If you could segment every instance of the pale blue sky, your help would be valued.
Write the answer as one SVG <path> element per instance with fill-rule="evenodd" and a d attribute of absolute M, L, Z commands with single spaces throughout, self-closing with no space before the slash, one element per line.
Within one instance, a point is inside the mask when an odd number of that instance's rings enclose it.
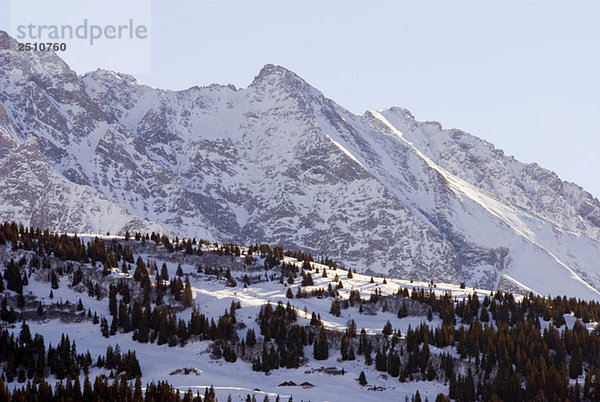
<path fill-rule="evenodd" d="M 339 103 L 355 113 L 396 105 L 408 108 L 419 120 L 438 120 L 445 128 L 456 127 L 485 139 L 525 162 L 535 162 L 558 173 L 561 178 L 575 182 L 600 197 L 600 157 L 600 2 L 592 1 L 374 1 L 193 1 L 177 0 L 151 2 L 151 54 L 150 73 L 135 76 L 153 86 L 169 89 L 181 89 L 196 85 L 219 83 L 246 87 L 265 63 L 280 64 L 292 70 Z M 95 48 L 89 47 L 64 56 L 79 74 L 94 67 L 86 65 Z M 0 27 L 8 26 L 7 13 L 1 13 Z M 8 8 L 8 0 L 0 0 L 1 11 Z"/>

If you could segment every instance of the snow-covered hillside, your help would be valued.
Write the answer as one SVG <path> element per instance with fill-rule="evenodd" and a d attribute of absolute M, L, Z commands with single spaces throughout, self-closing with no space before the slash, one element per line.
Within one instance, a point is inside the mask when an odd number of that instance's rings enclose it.
<path fill-rule="evenodd" d="M 429 381 L 400 384 L 397 380 L 366 366 L 361 359 L 341 362 L 339 352 L 332 348 L 328 359 L 319 361 L 312 359 L 312 346 L 305 346 L 306 362 L 300 368 L 274 370 L 267 374 L 250 370 L 252 364 L 239 358 L 234 364 L 212 357 L 212 341 L 190 341 L 184 347 L 141 343 L 131 340 L 131 334 L 120 331 L 108 338 L 103 338 L 99 325 L 86 318 L 86 310 L 99 317 L 111 317 L 107 298 L 91 297 L 80 285 L 72 287 L 73 274 L 59 277 L 57 289 L 53 289 L 48 278 L 48 271 L 31 268 L 26 271 L 29 279 L 23 290 L 27 303 L 23 313 L 32 333 L 42 333 L 47 344 L 57 345 L 64 334 L 77 344 L 79 353 L 89 351 L 94 359 L 105 352 L 108 345 L 118 346 L 122 351 L 135 350 L 142 369 L 142 384 L 165 380 L 182 391 L 190 389 L 203 393 L 206 387 L 214 386 L 218 399 L 223 401 L 230 395 L 236 400 L 243 400 L 247 394 L 255 394 L 261 401 L 265 394 L 273 400 L 278 395 L 286 400 L 291 396 L 296 400 L 338 401 L 395 399 L 413 396 L 417 390 L 425 397 L 432 399 L 440 393 L 447 393 L 447 386 L 439 382 Z M 266 304 L 289 303 L 297 311 L 299 325 L 309 325 L 313 311 L 321 318 L 324 328 L 344 332 L 351 319 L 355 321 L 357 330 L 365 329 L 367 334 L 379 336 L 388 320 L 402 333 L 423 323 L 435 327 L 442 323 L 438 317 L 429 322 L 425 315 L 412 315 L 399 319 L 392 305 L 386 313 L 367 306 L 365 312 L 359 312 L 359 305 L 343 310 L 339 317 L 329 313 L 333 297 L 287 298 L 286 293 L 289 288 L 295 295 L 300 287 L 306 293 L 338 284 L 337 276 L 345 286 L 339 289 L 339 300 L 348 300 L 351 291 L 356 291 L 367 301 L 374 292 L 383 297 L 395 294 L 401 288 L 432 290 L 439 295 L 449 292 L 458 300 L 474 293 L 476 289 L 461 289 L 459 285 L 425 283 L 370 276 L 355 273 L 348 277 L 348 270 L 312 263 L 313 286 L 301 286 L 298 278 L 294 284 L 279 283 L 280 268 L 262 269 L 265 258 L 256 253 L 250 266 L 244 258 L 216 252 L 221 248 L 203 246 L 204 255 L 200 257 L 179 252 L 172 254 L 153 244 L 142 246 L 133 240 L 123 243 L 131 245 L 134 255 L 159 266 L 166 265 L 169 277 L 175 278 L 180 267 L 182 276 L 189 277 L 192 287 L 195 310 L 215 320 L 236 301 L 242 306 L 236 310 L 238 337 L 244 340 L 249 329 L 254 330 L 260 342 L 261 332 L 256 317 Z M 120 280 L 132 281 L 132 271 L 124 274 L 120 268 L 113 268 L 108 276 L 98 276 L 100 270 L 88 264 L 76 264 L 84 269 L 84 278 L 101 278 L 100 284 L 103 292 Z M 238 285 L 230 287 L 222 277 L 197 272 L 198 265 L 206 267 L 214 264 L 214 268 L 230 270 Z M 24 257 L 29 262 L 33 256 L 32 252 L 10 250 L 10 245 L 0 246 L 0 264 L 6 265 L 9 259 L 17 260 Z M 361 386 L 357 381 L 361 370 L 366 372 L 368 386 Z M 285 257 L 282 262 L 301 267 L 303 262 L 291 257 Z M 42 303 L 45 312 L 41 315 L 27 310 Z M 192 309 L 178 312 L 178 318 L 189 320 Z M 90 375 L 107 375 L 107 370 L 91 369 Z M 71 312 L 80 299 L 83 305 L 83 312 Z M 116 240 L 122 243 L 124 238 L 99 236 L 108 242 Z M 3 296 L 10 300 L 15 297 L 15 292 L 5 291 Z M 87 243 L 96 236 L 83 235 L 78 237 Z M 18 336 L 21 326 L 15 324 L 10 330 Z M 178 302 L 165 295 L 165 302 L 177 306 Z M 294 381 L 298 386 L 280 386 L 287 381 Z M 248 276 L 251 286 L 244 286 L 244 276 Z M 22 385 L 15 381 L 8 385 L 12 388 Z M 301 387 L 302 382 L 309 382 L 312 387 Z M 479 290 L 479 294 L 489 294 L 487 290 Z M 247 254 L 248 248 L 242 248 L 242 253 Z M 443 353 L 434 348 L 432 353 Z"/>
<path fill-rule="evenodd" d="M 328 255 L 363 272 L 384 274 L 392 277 L 460 283 L 487 288 L 532 290 L 541 294 L 566 294 L 587 299 L 600 300 L 600 202 L 575 184 L 561 181 L 556 175 L 534 164 L 523 164 L 484 141 L 456 130 L 443 130 L 438 123 L 419 123 L 404 109 L 396 108 L 353 115 L 284 67 L 266 65 L 246 89 L 217 85 L 174 91 L 150 88 L 129 75 L 99 70 L 78 77 L 55 53 L 15 52 L 12 38 L 0 31 L 0 199 L 0 218 L 70 232 L 123 233 L 127 230 L 157 231 L 243 244 L 261 242 L 310 251 L 313 255 Z M 22 170 L 28 179 L 17 180 Z"/>
<path fill-rule="evenodd" d="M 43 234 L 21 235 L 20 240 L 6 236 L 0 230 L 0 264 L 4 266 L 2 287 L 18 286 L 17 290 L 2 290 L 2 326 L 16 336 L 20 336 L 25 321 L 32 334 L 42 334 L 46 345 L 59 345 L 64 335 L 77 345 L 77 353 L 90 353 L 93 362 L 105 354 L 108 346 L 123 351 L 135 351 L 142 373 L 142 385 L 164 380 L 183 392 L 190 390 L 202 393 L 212 385 L 219 400 L 245 400 L 247 395 L 274 400 L 278 396 L 283 399 L 323 401 L 374 401 L 412 398 L 418 390 L 422 398 L 433 400 L 439 395 L 454 392 L 441 372 L 447 358 L 465 376 L 470 363 L 459 361 L 466 353 L 458 328 L 456 334 L 457 340 L 444 347 L 436 347 L 438 331 L 454 321 L 454 308 L 457 315 L 456 326 L 478 324 L 470 319 L 479 317 L 493 328 L 499 327 L 501 300 L 521 301 L 524 296 L 496 296 L 497 304 L 492 291 L 445 283 L 423 282 L 365 275 L 335 265 L 329 260 L 309 263 L 306 256 L 287 252 L 285 256 L 263 245 L 250 248 L 231 245 L 199 244 L 183 239 L 172 248 L 163 240 L 126 240 L 122 237 L 83 235 L 58 239 Z M 311 331 L 322 328 L 329 331 L 329 355 L 317 360 L 312 339 L 303 346 L 303 356 L 298 368 L 255 369 L 253 362 L 280 340 L 265 337 L 260 316 L 268 303 L 274 308 L 280 303 L 298 316 L 294 323 Z M 148 296 L 147 309 L 152 305 L 175 312 L 172 327 L 181 336 L 181 322 L 193 322 L 195 313 L 221 325 L 221 316 L 235 317 L 234 333 L 228 341 L 210 340 L 206 336 L 192 336 L 180 342 L 160 341 L 162 327 L 145 342 L 141 341 L 136 322 L 127 323 L 128 307 L 132 318 L 136 316 L 136 303 Z M 359 345 L 354 359 L 354 348 L 368 338 L 374 354 L 397 350 L 401 367 L 411 367 L 410 343 L 423 323 L 435 332 L 436 340 L 430 341 L 427 358 L 430 362 L 427 377 L 417 373 L 409 379 L 381 368 L 378 362 L 366 363 L 369 359 Z M 550 310 L 546 319 L 533 318 L 542 324 L 535 332 L 547 331 L 552 322 L 563 329 L 574 329 L 577 324 L 573 313 L 558 316 Z M 188 309 L 172 290 L 159 295 L 159 288 L 171 289 L 172 283 L 184 278 L 191 285 L 191 304 Z M 339 338 L 353 332 L 355 338 L 349 342 L 353 358 L 344 358 Z M 224 344 L 233 347 L 238 355 L 234 362 L 215 352 Z M 436 302 L 429 305 L 432 294 L 441 302 L 445 296 L 453 313 L 449 317 Z M 139 265 L 149 268 L 145 275 L 157 277 L 145 291 Z M 88 376 L 107 376 L 110 370 L 92 365 Z M 30 244 L 30 239 L 52 251 L 40 256 Z M 578 307 L 589 332 L 598 325 Z M 21 387 L 25 383 L 6 374 L 10 390 Z M 240 345 L 238 340 L 248 340 L 251 330 L 256 336 L 257 345 Z M 86 262 L 89 257 L 113 259 L 113 264 Z M 69 245 L 80 242 L 87 250 L 83 256 Z M 110 333 L 102 328 L 105 318 L 112 322 Z M 476 298 L 478 307 L 472 312 L 465 312 Z M 362 371 L 368 384 L 361 385 L 358 380 Z M 58 380 L 51 372 L 47 379 L 52 384 Z M 0 356 L 0 366 L 6 373 L 7 365 Z M 390 325 L 390 335 L 383 334 L 386 325 Z M 14 309 L 23 296 L 18 314 Z M 313 284 L 303 282 L 310 274 Z M 111 313 L 111 297 L 116 312 Z M 493 318 L 487 317 L 487 305 Z M 79 256 L 70 260 L 67 255 Z"/>

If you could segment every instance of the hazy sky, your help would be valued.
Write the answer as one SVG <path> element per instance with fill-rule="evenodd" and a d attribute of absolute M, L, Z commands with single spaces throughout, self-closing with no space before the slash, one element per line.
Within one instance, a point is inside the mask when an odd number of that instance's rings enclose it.
<path fill-rule="evenodd" d="M 220 83 L 246 87 L 265 63 L 280 64 L 292 70 L 343 106 L 356 113 L 396 105 L 408 108 L 420 120 L 437 120 L 446 128 L 459 128 L 487 140 L 524 162 L 535 162 L 556 172 L 561 178 L 578 183 L 596 196 L 600 196 L 600 138 L 600 2 L 594 1 L 370 1 L 179 1 L 151 1 L 151 63 L 137 78 L 153 86 L 176 89 Z M 81 74 L 96 67 L 111 67 L 109 56 L 99 61 L 87 56 L 98 55 L 98 49 L 89 46 L 64 55 L 72 67 Z M 8 26 L 7 13 L 1 13 L 0 26 Z M 8 9 L 8 0 L 0 0 L 0 10 Z M 59 10 L 62 1 L 40 3 L 49 4 Z M 105 6 L 106 14 L 114 13 L 114 8 Z M 89 0 L 78 4 L 107 3 Z M 68 15 L 70 7 L 60 12 Z"/>

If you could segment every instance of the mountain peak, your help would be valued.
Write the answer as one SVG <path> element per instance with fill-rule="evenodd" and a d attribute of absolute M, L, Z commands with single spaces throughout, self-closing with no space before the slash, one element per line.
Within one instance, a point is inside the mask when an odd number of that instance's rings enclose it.
<path fill-rule="evenodd" d="M 265 77 L 274 76 L 281 76 L 290 73 L 294 74 L 294 73 L 284 67 L 279 65 L 274 65 L 269 63 L 264 66 L 263 66 L 258 75 L 255 79 L 264 79 Z"/>
<path fill-rule="evenodd" d="M 415 119 L 414 115 L 407 109 L 402 107 L 397 106 L 393 106 L 387 109 L 379 110 L 380 113 L 389 112 L 393 113 L 398 116 L 403 118 L 408 121 L 414 121 Z"/>
<path fill-rule="evenodd" d="M 307 85 L 305 81 L 292 71 L 278 65 L 266 64 L 260 71 L 258 75 L 254 79 L 250 86 L 260 86 L 261 84 L 276 85 L 283 83 L 287 84 L 293 87 Z"/>
<path fill-rule="evenodd" d="M 106 80 L 110 81 L 114 80 L 120 82 L 128 84 L 143 84 L 141 81 L 137 80 L 134 76 L 127 74 L 116 72 L 109 70 L 99 68 L 95 70 L 87 73 L 83 76 L 84 80 L 87 77 L 91 78 L 95 80 Z"/>

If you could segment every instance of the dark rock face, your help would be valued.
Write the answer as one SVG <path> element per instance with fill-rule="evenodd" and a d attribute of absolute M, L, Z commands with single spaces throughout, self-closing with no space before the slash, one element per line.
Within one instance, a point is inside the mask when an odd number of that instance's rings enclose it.
<path fill-rule="evenodd" d="M 408 111 L 398 108 L 356 116 L 334 103 L 291 71 L 267 64 L 246 90 L 217 85 L 175 92 L 149 88 L 129 76 L 101 70 L 79 77 L 53 53 L 38 54 L 9 51 L 11 38 L 0 32 L 0 219 L 18 220 L 25 224 L 76 232 L 171 231 L 180 235 L 243 243 L 272 243 L 332 257 L 360 270 L 428 280 L 451 282 L 465 281 L 471 286 L 519 286 L 547 293 L 555 288 L 536 285 L 533 263 L 543 267 L 540 272 L 570 281 L 573 291 L 584 289 L 585 297 L 599 297 L 600 271 L 593 263 L 600 257 L 600 203 L 584 190 L 535 165 L 521 164 L 486 142 L 456 130 L 444 130 L 436 123 L 415 121 Z"/>

